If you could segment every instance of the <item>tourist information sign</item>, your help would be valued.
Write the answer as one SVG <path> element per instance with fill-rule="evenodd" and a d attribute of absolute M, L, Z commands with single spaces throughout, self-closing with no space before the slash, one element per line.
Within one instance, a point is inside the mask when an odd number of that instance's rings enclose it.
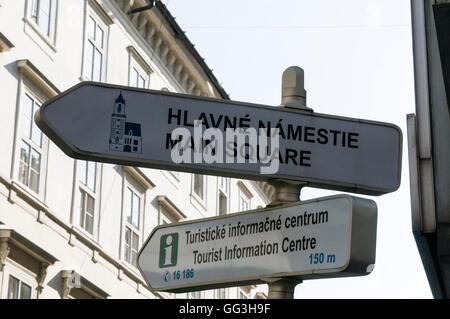
<path fill-rule="evenodd" d="M 365 194 L 378 195 L 394 191 L 400 186 L 402 137 L 400 129 L 392 124 L 313 113 L 284 108 L 266 106 L 158 91 L 141 89 L 91 82 L 83 82 L 44 103 L 35 116 L 36 123 L 65 153 L 74 158 L 111 163 L 267 181 L 273 179 L 291 180 L 310 186 Z"/>
<path fill-rule="evenodd" d="M 377 208 L 374 201 L 345 195 L 337 195 L 265 209 L 256 210 L 216 217 L 165 225 L 156 227 L 139 253 L 138 266 L 149 286 L 156 290 L 178 292 L 208 289 L 229 286 L 266 283 L 275 278 L 295 277 L 302 279 L 310 279 L 366 275 L 372 271 L 375 263 Z"/>

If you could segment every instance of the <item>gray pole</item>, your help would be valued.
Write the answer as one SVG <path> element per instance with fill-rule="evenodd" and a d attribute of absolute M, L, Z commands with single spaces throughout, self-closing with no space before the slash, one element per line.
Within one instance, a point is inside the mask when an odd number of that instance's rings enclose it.
<path fill-rule="evenodd" d="M 280 107 L 294 108 L 299 110 L 303 110 L 309 112 L 314 111 L 306 106 L 306 92 L 304 88 L 304 70 L 296 66 L 291 66 L 284 71 L 282 77 L 282 99 Z M 300 200 L 300 192 L 304 184 L 296 184 L 281 180 L 274 180 L 269 182 L 275 189 L 275 193 L 268 207 L 275 207 L 287 203 L 296 202 Z M 294 295 L 295 286 L 303 281 L 298 278 L 276 278 L 274 279 L 267 280 L 269 289 L 268 298 L 271 299 L 293 299 Z"/>

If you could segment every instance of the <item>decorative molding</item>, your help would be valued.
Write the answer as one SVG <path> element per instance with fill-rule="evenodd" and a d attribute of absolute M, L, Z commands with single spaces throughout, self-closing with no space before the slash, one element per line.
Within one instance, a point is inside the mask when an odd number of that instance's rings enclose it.
<path fill-rule="evenodd" d="M 47 275 L 47 269 L 50 265 L 49 263 L 45 262 L 41 262 L 40 264 L 39 273 L 37 276 L 37 282 L 38 284 L 37 289 L 39 294 L 43 292 L 45 279 Z"/>
<path fill-rule="evenodd" d="M 187 93 L 210 96 L 205 92 L 210 92 L 212 97 L 215 93 L 209 91 L 203 73 L 196 69 L 194 61 L 189 58 L 183 52 L 186 48 L 181 47 L 177 40 L 177 36 L 173 34 L 174 30 L 168 31 L 166 25 L 168 23 L 163 15 L 152 11 L 159 10 L 156 6 L 151 10 L 130 15 L 127 14 L 128 11 L 146 5 L 146 2 L 142 0 L 112 0 L 127 18 L 137 31 L 158 56 L 166 68 L 184 89 Z M 172 48 L 175 45 L 177 49 Z M 194 91 L 194 87 L 198 88 Z"/>
<path fill-rule="evenodd" d="M 109 15 L 103 8 L 101 4 L 96 0 L 89 0 L 89 2 L 90 6 L 96 10 L 97 14 L 99 14 L 106 24 L 109 25 L 113 24 L 114 22 L 113 20 Z"/>
<path fill-rule="evenodd" d="M 156 186 L 155 185 L 139 168 L 135 167 L 127 166 L 123 166 L 123 171 L 128 173 L 131 177 L 137 181 L 146 189 L 152 189 Z"/>
<path fill-rule="evenodd" d="M 237 183 L 240 188 L 246 195 L 249 199 L 253 198 L 254 196 L 247 186 L 243 181 L 239 180 Z"/>
<path fill-rule="evenodd" d="M 38 209 L 38 214 L 37 221 L 41 224 L 45 224 L 46 222 L 46 215 L 44 210 L 40 209 Z"/>
<path fill-rule="evenodd" d="M 271 202 L 275 191 L 274 187 L 269 184 L 270 183 L 259 181 L 252 181 L 253 185 L 260 191 L 261 195 L 265 196 L 268 203 L 270 203 Z"/>
<path fill-rule="evenodd" d="M 257 291 L 254 297 L 254 299 L 268 299 L 268 296 L 263 292 L 259 291 L 258 293 Z"/>
<path fill-rule="evenodd" d="M 19 249 L 20 249 L 33 258 L 42 263 L 47 263 L 45 264 L 53 265 L 58 259 L 47 252 L 14 230 L 12 229 L 2 228 L 4 229 L 0 229 L 0 239 L 2 243 L 6 242 L 9 247 L 10 243 Z"/>
<path fill-rule="evenodd" d="M 23 74 L 26 77 L 39 89 L 48 97 L 53 97 L 62 92 L 50 81 L 50 80 L 46 78 L 36 66 L 27 59 L 17 60 L 16 63 L 19 73 Z"/>
<path fill-rule="evenodd" d="M 180 74 L 183 69 L 184 68 L 182 63 L 180 62 L 176 62 L 174 69 L 174 74 L 176 78 L 179 78 Z"/>
<path fill-rule="evenodd" d="M 151 74 L 155 72 L 153 70 L 150 66 L 146 61 L 138 52 L 134 47 L 130 45 L 130 46 L 127 47 L 128 50 L 133 57 L 139 64 L 144 70 L 147 74 Z"/>
<path fill-rule="evenodd" d="M 68 297 L 72 288 L 72 286 L 70 283 L 70 281 L 72 277 L 72 270 L 62 270 L 61 273 L 61 289 L 62 289 L 61 293 L 62 299 L 68 299 Z"/>
<path fill-rule="evenodd" d="M 15 231 L 16 230 L 2 228 L 0 231 L 0 272 L 5 268 L 6 260 L 12 248 L 22 250 L 26 254 L 39 262 L 39 268 L 36 275 L 37 286 L 37 290 L 40 295 L 44 288 L 44 284 L 47 274 L 47 268 L 58 260 L 41 248 Z"/>
<path fill-rule="evenodd" d="M 88 294 L 96 299 L 107 299 L 110 295 L 106 292 L 90 281 L 78 273 L 72 270 L 62 270 L 60 276 L 61 274 L 61 293 L 62 299 L 68 299 L 70 293 L 73 288 L 81 289 Z"/>
<path fill-rule="evenodd" d="M 158 203 L 165 208 L 170 213 L 172 218 L 177 221 L 180 221 L 186 218 L 186 215 L 165 195 L 158 195 L 157 198 Z"/>
<path fill-rule="evenodd" d="M 92 262 L 97 263 L 98 263 L 99 259 L 99 251 L 97 249 L 93 249 L 92 252 Z"/>
<path fill-rule="evenodd" d="M 69 233 L 69 238 L 68 243 L 70 246 L 75 247 L 77 240 L 76 235 L 72 232 Z"/>
<path fill-rule="evenodd" d="M 8 201 L 13 204 L 16 202 L 17 198 L 17 192 L 12 188 L 9 189 Z"/>
<path fill-rule="evenodd" d="M 188 94 L 189 93 L 191 93 L 196 85 L 197 84 L 193 81 L 189 81 L 187 87 Z"/>
<path fill-rule="evenodd" d="M 5 233 L 4 235 L 4 232 L 10 232 L 6 230 L 0 230 L 0 271 L 3 271 L 4 267 L 6 263 L 6 258 L 8 257 L 10 250 L 8 243 L 9 233 L 7 237 Z"/>
<path fill-rule="evenodd" d="M 4 34 L 0 32 L 0 52 L 3 52 L 8 51 L 14 47 L 14 45 L 3 35 Z"/>

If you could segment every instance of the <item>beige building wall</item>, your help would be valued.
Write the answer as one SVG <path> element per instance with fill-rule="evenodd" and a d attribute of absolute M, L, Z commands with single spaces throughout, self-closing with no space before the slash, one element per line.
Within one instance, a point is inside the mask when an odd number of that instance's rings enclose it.
<path fill-rule="evenodd" d="M 263 207 L 270 201 L 271 189 L 263 183 L 210 176 L 196 177 L 192 174 L 80 161 L 68 157 L 36 128 L 31 115 L 43 102 L 81 81 L 90 80 L 220 98 L 227 97 L 206 65 L 202 64 L 185 40 L 174 36 L 177 26 L 166 8 L 160 4 L 151 10 L 129 16 L 128 10 L 146 5 L 146 1 L 116 0 L 34 0 L 8 1 L 0 0 L 0 133 L 0 298 L 251 298 L 265 296 L 266 286 L 247 286 L 176 295 L 150 291 L 135 265 L 135 255 L 154 227 L 160 224 L 217 215 L 226 202 L 226 213 Z"/>

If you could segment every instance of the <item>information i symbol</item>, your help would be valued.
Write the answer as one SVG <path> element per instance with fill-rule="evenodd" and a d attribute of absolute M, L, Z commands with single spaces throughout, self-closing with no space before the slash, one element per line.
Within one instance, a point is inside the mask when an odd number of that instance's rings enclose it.
<path fill-rule="evenodd" d="M 171 267 L 177 265 L 178 242 L 178 233 L 172 233 L 161 236 L 160 241 L 160 247 L 159 266 L 160 268 Z"/>

